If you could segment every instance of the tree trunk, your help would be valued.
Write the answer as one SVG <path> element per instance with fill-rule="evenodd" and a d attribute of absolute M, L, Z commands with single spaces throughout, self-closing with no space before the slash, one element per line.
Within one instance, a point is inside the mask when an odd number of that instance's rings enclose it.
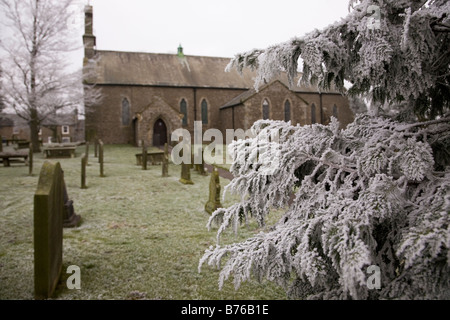
<path fill-rule="evenodd" d="M 32 148 L 34 153 L 36 153 L 41 152 L 39 138 L 39 124 L 37 110 L 33 109 L 35 110 L 31 110 L 31 118 L 29 122 L 30 134 L 30 141 L 32 144 Z"/>

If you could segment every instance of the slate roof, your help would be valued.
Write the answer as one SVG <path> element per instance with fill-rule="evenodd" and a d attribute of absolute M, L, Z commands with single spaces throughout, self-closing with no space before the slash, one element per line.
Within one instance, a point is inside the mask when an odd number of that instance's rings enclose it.
<path fill-rule="evenodd" d="M 181 87 L 247 89 L 252 87 L 254 83 L 254 73 L 249 70 L 245 70 L 242 76 L 236 71 L 224 72 L 231 58 L 196 56 L 187 55 L 180 57 L 176 54 L 169 54 L 113 51 L 107 51 L 97 50 L 98 59 L 96 84 L 139 85 L 168 86 Z"/>

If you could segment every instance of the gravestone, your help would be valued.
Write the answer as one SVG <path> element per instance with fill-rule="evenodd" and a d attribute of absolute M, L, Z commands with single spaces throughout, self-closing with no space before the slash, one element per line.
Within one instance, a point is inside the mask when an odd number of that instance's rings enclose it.
<path fill-rule="evenodd" d="M 201 163 L 196 163 L 194 169 L 196 171 L 200 174 L 206 176 L 207 174 L 207 173 L 204 166 L 204 156 L 203 149 L 201 146 L 196 148 L 196 154 L 201 154 Z"/>
<path fill-rule="evenodd" d="M 33 167 L 33 147 L 31 142 L 29 145 L 28 162 L 29 169 L 29 173 L 30 177 L 32 175 Z"/>
<path fill-rule="evenodd" d="M 0 136 L 0 152 L 3 152 L 3 139 L 1 135 Z"/>
<path fill-rule="evenodd" d="M 94 140 L 94 157 L 97 158 L 98 156 L 98 140 L 96 137 Z"/>
<path fill-rule="evenodd" d="M 99 140 L 99 155 L 100 173 L 100 177 L 105 177 L 104 172 L 104 148 L 102 140 Z"/>
<path fill-rule="evenodd" d="M 86 180 L 86 173 L 87 159 L 85 154 L 83 154 L 81 158 L 81 189 L 87 189 Z"/>
<path fill-rule="evenodd" d="M 141 162 L 142 168 L 143 170 L 147 170 L 147 155 L 147 148 L 144 140 L 143 139 L 141 143 L 142 147 L 142 164 Z"/>
<path fill-rule="evenodd" d="M 181 177 L 179 181 L 184 184 L 193 184 L 195 183 L 191 180 L 190 171 L 191 164 L 187 164 L 183 162 L 181 164 Z"/>
<path fill-rule="evenodd" d="M 220 201 L 220 194 L 221 188 L 220 183 L 219 174 L 216 168 L 213 167 L 211 174 L 210 182 L 209 187 L 209 198 L 206 204 L 205 205 L 205 211 L 211 214 L 217 209 L 222 207 L 222 205 Z"/>
<path fill-rule="evenodd" d="M 59 162 L 53 163 L 46 160 L 41 168 L 37 189 L 34 196 L 34 273 L 35 299 L 47 299 L 52 296 L 61 274 L 62 262 L 63 236 L 64 198 L 64 190 L 63 172 Z"/>
<path fill-rule="evenodd" d="M 86 166 L 88 165 L 89 161 L 89 141 L 86 141 L 85 146 L 85 152 L 86 162 Z"/>
<path fill-rule="evenodd" d="M 66 228 L 71 228 L 79 226 L 81 222 L 81 216 L 77 215 L 75 212 L 73 205 L 73 201 L 69 199 L 67 191 L 64 180 L 63 178 L 63 196 L 64 206 L 63 227 Z"/>
<path fill-rule="evenodd" d="M 162 164 L 162 177 L 167 177 L 169 176 L 168 173 L 169 155 L 168 152 L 168 145 L 169 144 L 165 143 L 164 148 L 164 152 Z"/>

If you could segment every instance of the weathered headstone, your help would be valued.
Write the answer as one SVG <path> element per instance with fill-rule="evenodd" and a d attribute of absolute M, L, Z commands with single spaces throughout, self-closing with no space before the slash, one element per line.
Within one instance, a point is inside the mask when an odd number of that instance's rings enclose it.
<path fill-rule="evenodd" d="M 165 143 L 164 148 L 164 152 L 162 164 L 162 177 L 167 177 L 169 176 L 168 173 L 169 155 L 168 152 L 168 145 L 169 144 Z"/>
<path fill-rule="evenodd" d="M 31 142 L 29 145 L 28 159 L 29 173 L 30 177 L 32 175 L 33 167 L 33 147 Z"/>
<path fill-rule="evenodd" d="M 81 189 L 85 189 L 87 188 L 86 181 L 86 173 L 87 159 L 85 154 L 83 154 L 81 158 Z"/>
<path fill-rule="evenodd" d="M 100 177 L 105 177 L 104 172 L 104 148 L 102 140 L 99 140 L 99 155 L 100 173 Z"/>
<path fill-rule="evenodd" d="M 205 205 L 205 211 L 211 214 L 217 209 L 222 207 L 222 205 L 220 201 L 220 194 L 221 188 L 220 183 L 219 174 L 216 168 L 213 167 L 211 174 L 209 189 L 209 198 L 206 204 Z"/>
<path fill-rule="evenodd" d="M 85 146 L 85 150 L 86 162 L 86 166 L 89 165 L 89 141 L 86 141 Z"/>
<path fill-rule="evenodd" d="M 75 212 L 73 205 L 73 201 L 69 199 L 67 191 L 64 180 L 63 178 L 63 186 L 64 206 L 63 227 L 66 228 L 71 228 L 79 226 L 81 222 L 81 216 L 77 215 Z"/>
<path fill-rule="evenodd" d="M 201 154 L 201 162 L 199 163 L 195 163 L 195 165 L 194 170 L 198 172 L 199 174 L 204 175 L 205 175 L 206 177 L 207 173 L 204 166 L 204 157 L 203 148 L 200 146 L 196 148 L 196 154 Z"/>
<path fill-rule="evenodd" d="M 191 165 L 183 162 L 181 164 L 181 177 L 179 181 L 184 184 L 194 184 L 194 183 L 191 179 L 190 173 L 190 169 Z"/>
<path fill-rule="evenodd" d="M 147 170 L 147 160 L 148 162 L 147 156 L 148 156 L 147 152 L 147 148 L 144 140 L 143 139 L 141 143 L 142 147 L 142 168 L 143 170 Z"/>
<path fill-rule="evenodd" d="M 96 137 L 94 140 L 94 157 L 97 158 L 98 156 L 98 140 Z"/>
<path fill-rule="evenodd" d="M 52 296 L 61 274 L 62 262 L 63 238 L 64 191 L 63 172 L 59 162 L 54 163 L 47 161 L 43 164 L 40 174 L 37 189 L 34 198 L 34 271 L 35 299 L 46 299 Z"/>

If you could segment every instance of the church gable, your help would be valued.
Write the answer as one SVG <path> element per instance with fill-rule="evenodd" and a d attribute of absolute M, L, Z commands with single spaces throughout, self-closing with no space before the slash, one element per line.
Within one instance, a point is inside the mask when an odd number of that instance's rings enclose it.
<path fill-rule="evenodd" d="M 159 96 L 154 96 L 151 102 L 140 112 L 136 114 L 137 123 L 136 126 L 137 141 L 144 140 L 147 145 L 152 145 L 154 140 L 155 125 L 160 125 L 162 121 L 166 127 L 166 133 L 168 138 L 170 133 L 179 128 L 181 128 L 182 114 L 176 109 L 170 105 Z"/>

